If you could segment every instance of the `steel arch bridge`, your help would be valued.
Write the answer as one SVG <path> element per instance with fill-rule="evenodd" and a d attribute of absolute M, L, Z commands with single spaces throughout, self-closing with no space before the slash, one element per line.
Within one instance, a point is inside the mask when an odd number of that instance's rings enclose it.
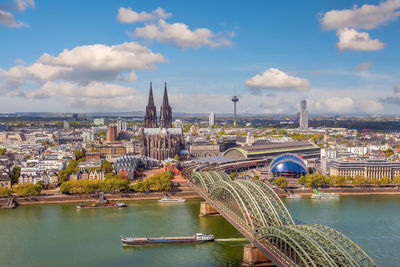
<path fill-rule="evenodd" d="M 296 225 L 287 209 L 275 192 L 266 184 L 260 181 L 238 180 L 233 180 L 224 172 L 213 171 L 207 172 L 192 172 L 190 183 L 199 194 L 232 224 L 251 242 L 255 245 L 278 266 L 333 266 L 337 267 L 342 266 L 377 266 L 375 262 L 356 244 L 343 234 L 329 227 L 321 225 Z"/>

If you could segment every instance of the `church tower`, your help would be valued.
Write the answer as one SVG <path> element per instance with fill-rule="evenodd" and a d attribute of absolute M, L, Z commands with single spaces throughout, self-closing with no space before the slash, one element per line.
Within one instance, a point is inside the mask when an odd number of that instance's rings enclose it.
<path fill-rule="evenodd" d="M 154 101 L 152 88 L 152 84 L 150 81 L 150 89 L 149 93 L 148 104 L 146 107 L 146 112 L 144 121 L 145 123 L 145 128 L 156 128 L 157 126 L 157 119 L 156 106 L 154 105 Z"/>
<path fill-rule="evenodd" d="M 164 94 L 163 98 L 163 102 L 161 106 L 160 113 L 160 127 L 163 128 L 172 128 L 172 109 L 170 105 L 169 105 L 167 89 L 167 83 L 165 82 Z"/>

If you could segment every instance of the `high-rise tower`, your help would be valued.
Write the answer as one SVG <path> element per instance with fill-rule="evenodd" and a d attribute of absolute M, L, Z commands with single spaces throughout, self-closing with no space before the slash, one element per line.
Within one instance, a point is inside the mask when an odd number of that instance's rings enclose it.
<path fill-rule="evenodd" d="M 307 102 L 306 100 L 302 100 L 301 102 L 300 100 L 300 111 L 299 118 L 300 116 L 299 125 L 299 129 L 302 130 L 307 130 L 308 128 L 308 117 Z"/>
<path fill-rule="evenodd" d="M 165 82 L 164 94 L 163 98 L 163 102 L 160 109 L 160 127 L 163 128 L 172 128 L 172 109 L 170 105 L 169 105 L 167 89 L 167 83 Z"/>
<path fill-rule="evenodd" d="M 234 126 L 236 126 L 236 104 L 239 100 L 240 99 L 236 96 L 235 95 L 232 99 L 232 101 L 234 104 Z"/>
<path fill-rule="evenodd" d="M 215 113 L 213 112 L 211 112 L 209 116 L 209 125 L 212 126 L 215 124 Z"/>
<path fill-rule="evenodd" d="M 152 88 L 152 84 L 150 81 L 150 88 L 149 93 L 148 104 L 146 107 L 146 112 L 144 121 L 145 123 L 145 128 L 156 128 L 157 126 L 157 119 L 156 106 L 154 105 L 154 101 Z"/>

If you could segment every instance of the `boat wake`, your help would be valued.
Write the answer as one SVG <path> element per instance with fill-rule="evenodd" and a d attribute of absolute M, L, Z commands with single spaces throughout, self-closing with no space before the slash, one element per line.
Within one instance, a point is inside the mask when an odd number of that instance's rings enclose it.
<path fill-rule="evenodd" d="M 227 238 L 223 239 L 216 239 L 213 241 L 220 242 L 238 242 L 247 241 L 247 239 L 245 238 Z"/>

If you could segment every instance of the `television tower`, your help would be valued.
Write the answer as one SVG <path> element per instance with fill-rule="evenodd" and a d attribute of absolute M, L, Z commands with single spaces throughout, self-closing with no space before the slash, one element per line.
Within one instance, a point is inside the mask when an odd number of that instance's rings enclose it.
<path fill-rule="evenodd" d="M 236 104 L 239 100 L 240 99 L 236 96 L 233 96 L 232 101 L 234 104 L 234 126 L 236 126 Z"/>

